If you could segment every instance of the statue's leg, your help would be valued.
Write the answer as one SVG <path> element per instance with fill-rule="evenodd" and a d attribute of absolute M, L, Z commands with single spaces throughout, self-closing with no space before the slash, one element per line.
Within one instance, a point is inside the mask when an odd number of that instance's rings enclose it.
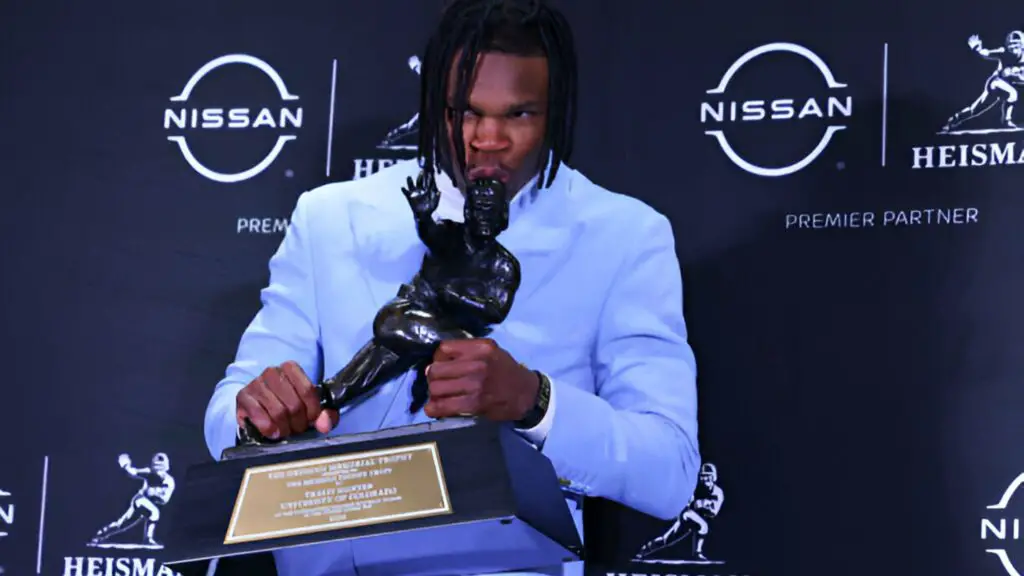
<path fill-rule="evenodd" d="M 472 338 L 474 334 L 449 324 L 412 301 L 399 297 L 383 307 L 376 316 L 373 327 L 374 335 L 339 372 L 324 381 L 320 387 L 321 407 L 335 409 L 358 400 L 387 382 L 414 368 L 417 370 L 417 378 L 413 388 L 415 412 L 425 401 L 427 385 L 423 371 L 432 360 L 435 350 L 442 340 Z M 278 442 L 265 438 L 247 419 L 238 444 L 272 444 Z"/>
<path fill-rule="evenodd" d="M 333 377 L 325 381 L 321 389 L 321 405 L 326 408 L 336 408 L 349 403 L 375 390 L 378 386 L 399 376 L 425 359 L 429 359 L 440 340 L 447 337 L 466 337 L 464 332 L 456 330 L 443 330 L 439 320 L 418 303 L 401 294 L 379 310 L 373 325 L 374 338 L 362 347 L 348 364 Z"/>
<path fill-rule="evenodd" d="M 324 381 L 321 387 L 321 407 L 337 409 L 376 389 L 380 385 L 400 375 L 411 367 L 412 363 L 375 339 L 364 345 L 347 365 L 332 377 Z"/>
<path fill-rule="evenodd" d="M 474 338 L 473 334 L 457 326 L 452 325 L 435 315 L 421 309 L 410 302 L 404 305 L 388 308 L 378 315 L 374 325 L 375 339 L 390 349 L 399 351 L 405 358 L 410 358 L 416 370 L 416 378 L 412 387 L 411 414 L 419 411 L 425 404 L 429 396 L 428 385 L 425 374 L 425 369 L 432 361 L 435 351 L 443 340 Z"/>
<path fill-rule="evenodd" d="M 456 338 L 472 338 L 470 333 L 458 327 L 452 326 L 442 319 L 412 302 L 402 301 L 382 309 L 375 319 L 374 326 L 374 340 L 404 357 L 413 357 L 417 359 L 430 358 L 442 340 Z"/>

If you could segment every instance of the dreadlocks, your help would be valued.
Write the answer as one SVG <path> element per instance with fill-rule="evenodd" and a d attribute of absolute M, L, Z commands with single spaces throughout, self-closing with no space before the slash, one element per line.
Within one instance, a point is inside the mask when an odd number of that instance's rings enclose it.
<path fill-rule="evenodd" d="M 570 159 L 573 146 L 573 133 L 576 116 L 577 81 L 576 58 L 571 28 L 562 14 L 546 5 L 545 0 L 453 0 L 445 10 L 439 26 L 427 45 L 421 71 L 420 125 L 418 159 L 424 168 L 438 167 L 450 173 L 461 173 L 465 157 L 462 111 L 468 107 L 468 93 L 478 55 L 484 52 L 498 52 L 519 56 L 546 56 L 549 70 L 548 111 L 539 169 L 541 173 L 550 168 L 546 187 L 553 182 L 560 165 Z M 461 51 L 456 73 L 454 101 L 449 102 L 447 83 L 453 60 Z M 454 159 L 449 147 L 448 118 L 453 120 Z"/>

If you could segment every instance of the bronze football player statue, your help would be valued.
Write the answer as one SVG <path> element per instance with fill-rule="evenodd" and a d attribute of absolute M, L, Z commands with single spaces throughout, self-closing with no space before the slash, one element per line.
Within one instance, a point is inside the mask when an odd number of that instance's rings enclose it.
<path fill-rule="evenodd" d="M 497 236 L 508 227 L 509 203 L 503 184 L 499 180 L 483 179 L 471 182 L 466 192 L 463 223 L 446 220 L 435 221 L 432 215 L 439 203 L 440 195 L 431 173 L 424 171 L 414 180 L 409 178 L 403 191 L 413 212 L 419 237 L 427 249 L 418 273 L 407 283 L 402 285 L 394 298 L 379 310 L 373 323 L 373 338 L 362 347 L 345 367 L 320 385 L 321 407 L 336 410 L 367 397 L 385 383 L 414 368 L 417 373 L 410 412 L 418 411 L 427 401 L 427 386 L 424 372 L 441 340 L 483 337 L 508 316 L 521 280 L 518 260 L 497 241 Z M 271 444 L 277 442 L 265 439 L 247 419 L 240 444 Z"/>

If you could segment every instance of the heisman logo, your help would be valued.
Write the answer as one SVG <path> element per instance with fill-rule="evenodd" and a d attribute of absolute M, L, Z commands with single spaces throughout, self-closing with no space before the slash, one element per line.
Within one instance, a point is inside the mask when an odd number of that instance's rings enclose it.
<path fill-rule="evenodd" d="M 415 142 L 410 142 L 411 139 L 418 134 L 418 126 L 419 114 L 417 111 L 407 122 L 389 131 L 385 138 L 377 147 L 378 149 L 397 150 L 414 150 L 418 147 Z M 418 75 L 420 75 L 422 63 L 418 56 L 414 55 L 409 58 L 408 63 L 409 68 Z"/>
<path fill-rule="evenodd" d="M 968 47 L 980 57 L 995 63 L 995 68 L 986 79 L 980 94 L 972 103 L 951 116 L 941 130 L 939 134 L 982 134 L 997 132 L 1020 131 L 1014 120 L 1014 110 L 1019 97 L 1019 87 L 1024 84 L 1024 32 L 1014 31 L 1007 35 L 1004 45 L 993 48 L 984 48 L 979 35 L 973 35 L 967 40 Z M 984 114 L 999 104 L 1001 113 L 998 119 L 999 127 L 962 130 L 955 130 L 962 124 Z"/>
<path fill-rule="evenodd" d="M 168 456 L 162 452 L 152 456 L 150 466 L 139 468 L 133 466 L 131 459 L 127 454 L 121 454 L 118 458 L 118 465 L 133 478 L 141 481 L 142 485 L 132 497 L 126 510 L 121 517 L 100 529 L 88 545 L 99 548 L 132 549 L 162 549 L 163 545 L 157 542 L 154 537 L 155 529 L 161 517 L 161 510 L 170 500 L 175 489 L 175 481 L 169 472 L 170 465 Z M 111 536 L 125 532 L 140 522 L 144 522 L 142 533 L 137 541 L 132 543 L 124 542 L 112 543 L 108 541 Z"/>
<path fill-rule="evenodd" d="M 704 553 L 704 545 L 713 522 L 720 512 L 724 499 L 724 494 L 718 483 L 718 470 L 714 463 L 703 463 L 700 470 L 698 484 L 688 505 L 670 527 L 662 534 L 646 543 L 636 555 L 634 561 L 649 564 L 723 564 L 723 561 L 709 560 Z M 690 541 L 691 546 L 680 553 L 674 549 L 686 540 Z"/>
<path fill-rule="evenodd" d="M 959 168 L 1019 165 L 1024 163 L 1024 150 L 1019 139 L 1006 136 L 1021 132 L 1015 117 L 1024 80 L 1024 32 L 1015 29 L 1007 34 L 1000 46 L 998 42 L 986 47 L 978 35 L 971 35 L 967 40 L 967 47 L 981 59 L 989 61 L 991 68 L 974 100 L 950 116 L 938 131 L 938 135 L 956 138 L 953 142 L 940 145 L 913 146 L 911 165 L 912 169 Z M 984 139 L 977 138 L 984 135 L 991 135 Z"/>
<path fill-rule="evenodd" d="M 375 146 L 377 150 L 389 152 L 380 152 L 381 157 L 369 158 L 353 158 L 354 167 L 352 179 L 356 180 L 370 176 L 409 157 L 410 151 L 415 151 L 418 147 L 417 137 L 419 132 L 419 113 L 415 112 L 408 121 L 389 131 L 381 142 Z M 409 69 L 417 75 L 421 74 L 422 61 L 418 56 L 414 55 L 407 60 Z"/>
<path fill-rule="evenodd" d="M 748 160 L 739 154 L 721 129 L 706 130 L 705 134 L 714 137 L 722 150 L 733 163 L 748 173 L 765 177 L 778 177 L 793 174 L 807 167 L 823 153 L 837 132 L 846 129 L 845 120 L 852 115 L 852 97 L 848 95 L 838 96 L 829 96 L 823 103 L 812 97 L 804 98 L 757 99 L 737 101 L 727 100 L 701 103 L 700 118 L 702 124 L 749 123 L 765 121 L 779 122 L 814 118 L 827 119 L 828 123 L 823 135 L 811 151 L 792 163 L 776 167 L 767 167 Z M 824 60 L 812 51 L 797 44 L 778 42 L 760 46 L 745 53 L 728 68 L 716 87 L 706 91 L 708 95 L 724 96 L 734 77 L 744 66 L 761 56 L 774 53 L 789 53 L 806 59 L 817 69 L 830 92 L 847 90 L 847 84 L 839 82 Z"/>
<path fill-rule="evenodd" d="M 221 107 L 206 108 L 184 107 L 166 109 L 164 113 L 164 130 L 191 131 L 215 130 L 272 129 L 279 132 L 272 150 L 250 168 L 235 173 L 223 173 L 210 168 L 196 157 L 183 134 L 170 135 L 166 139 L 177 144 L 184 159 L 198 173 L 211 180 L 223 183 L 236 183 L 255 177 L 272 165 L 287 143 L 297 138 L 296 134 L 284 132 L 287 127 L 301 129 L 303 108 L 282 105 L 274 111 L 266 107 L 256 110 L 241 107 L 225 109 Z M 186 103 L 199 83 L 210 73 L 224 66 L 240 64 L 250 66 L 263 73 L 274 85 L 282 103 L 297 101 L 299 97 L 291 93 L 276 70 L 259 58 L 243 54 L 233 54 L 217 58 L 204 65 L 189 78 L 180 94 L 170 98 L 171 102 Z"/>

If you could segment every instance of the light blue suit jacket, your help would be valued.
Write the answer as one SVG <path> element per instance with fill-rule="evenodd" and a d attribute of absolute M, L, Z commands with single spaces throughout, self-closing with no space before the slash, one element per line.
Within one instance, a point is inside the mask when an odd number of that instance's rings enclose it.
<path fill-rule="evenodd" d="M 673 519 L 686 505 L 695 488 L 700 460 L 697 439 L 696 369 L 684 322 L 681 275 L 669 220 L 639 200 L 604 190 L 573 169 L 563 165 L 552 187 L 521 192 L 510 207 L 510 226 L 498 239 L 521 261 L 522 283 L 507 321 L 496 327 L 491 337 L 518 361 L 548 374 L 555 383 L 557 402 L 551 427 L 542 449 L 559 475 L 586 495 L 606 498 L 662 519 Z M 296 360 L 314 382 L 341 369 L 371 336 L 374 314 L 418 271 L 424 251 L 401 186 L 419 171 L 415 160 L 396 164 L 365 179 L 325 185 L 300 195 L 283 243 L 270 261 L 270 284 L 261 292 L 263 306 L 242 336 L 236 358 L 215 388 L 205 416 L 205 440 L 214 459 L 236 438 L 235 395 L 266 367 Z M 427 421 L 424 413 L 409 414 L 411 373 L 382 387 L 371 399 L 343 413 L 333 434 L 348 434 Z M 349 575 L 371 552 L 346 542 L 283 550 L 274 554 L 281 576 Z"/>

